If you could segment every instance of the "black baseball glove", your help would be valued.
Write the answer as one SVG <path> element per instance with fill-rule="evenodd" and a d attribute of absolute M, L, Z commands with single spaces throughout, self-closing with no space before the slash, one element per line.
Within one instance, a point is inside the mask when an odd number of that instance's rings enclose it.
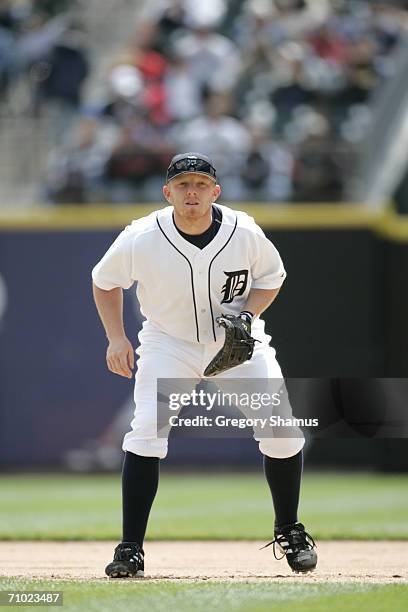
<path fill-rule="evenodd" d="M 216 319 L 218 325 L 225 327 L 225 340 L 223 346 L 208 365 L 204 372 L 204 376 L 214 376 L 243 363 L 252 357 L 255 342 L 258 342 L 251 335 L 251 326 L 250 322 L 238 316 L 226 314 L 221 316 Z"/>

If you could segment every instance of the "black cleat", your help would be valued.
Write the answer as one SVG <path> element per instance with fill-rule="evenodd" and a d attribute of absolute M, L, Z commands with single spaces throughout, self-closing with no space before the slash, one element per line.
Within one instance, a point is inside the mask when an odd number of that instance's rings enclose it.
<path fill-rule="evenodd" d="M 121 542 L 115 549 L 113 561 L 106 566 L 105 572 L 109 578 L 131 578 L 144 576 L 144 552 L 137 543 L 126 543 Z"/>
<path fill-rule="evenodd" d="M 317 555 L 314 549 L 316 545 L 313 539 L 305 530 L 304 526 L 300 523 L 292 524 L 276 528 L 274 540 L 267 544 L 264 548 L 273 544 L 273 550 L 275 558 L 279 560 L 285 557 L 292 570 L 297 573 L 305 573 L 313 571 L 317 564 Z M 276 545 L 283 554 L 280 558 L 276 553 Z"/>

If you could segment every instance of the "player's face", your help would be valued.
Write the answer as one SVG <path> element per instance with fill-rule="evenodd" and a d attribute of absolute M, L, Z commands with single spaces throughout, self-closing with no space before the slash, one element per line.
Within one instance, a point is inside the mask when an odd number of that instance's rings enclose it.
<path fill-rule="evenodd" d="M 213 181 L 210 177 L 196 173 L 186 173 L 175 177 L 167 184 L 163 188 L 163 194 L 167 201 L 174 206 L 175 214 L 187 220 L 197 220 L 210 214 L 211 204 L 217 199 L 220 194 L 221 190 L 220 186 Z"/>

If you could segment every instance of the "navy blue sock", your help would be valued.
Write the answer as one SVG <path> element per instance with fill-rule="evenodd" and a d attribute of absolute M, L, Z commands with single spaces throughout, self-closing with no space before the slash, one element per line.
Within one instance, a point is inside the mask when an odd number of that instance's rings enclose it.
<path fill-rule="evenodd" d="M 123 542 L 136 542 L 142 548 L 148 521 L 151 508 L 157 491 L 159 479 L 159 465 L 160 459 L 155 457 L 143 457 L 130 452 L 126 452 L 122 472 L 122 500 L 123 522 Z"/>
<path fill-rule="evenodd" d="M 289 524 L 297 522 L 297 518 L 303 462 L 303 455 L 302 450 L 292 457 L 280 459 L 268 457 L 264 455 L 264 471 L 271 492 L 275 515 L 275 527 Z"/>

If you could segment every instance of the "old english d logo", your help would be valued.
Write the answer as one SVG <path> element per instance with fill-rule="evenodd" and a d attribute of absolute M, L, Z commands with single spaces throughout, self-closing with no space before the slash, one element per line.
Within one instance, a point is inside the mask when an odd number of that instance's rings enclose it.
<path fill-rule="evenodd" d="M 245 291 L 247 285 L 248 275 L 248 270 L 237 270 L 239 271 L 225 272 L 224 273 L 227 277 L 226 283 L 222 288 L 223 298 L 221 303 L 231 303 L 235 297 L 242 295 Z"/>

